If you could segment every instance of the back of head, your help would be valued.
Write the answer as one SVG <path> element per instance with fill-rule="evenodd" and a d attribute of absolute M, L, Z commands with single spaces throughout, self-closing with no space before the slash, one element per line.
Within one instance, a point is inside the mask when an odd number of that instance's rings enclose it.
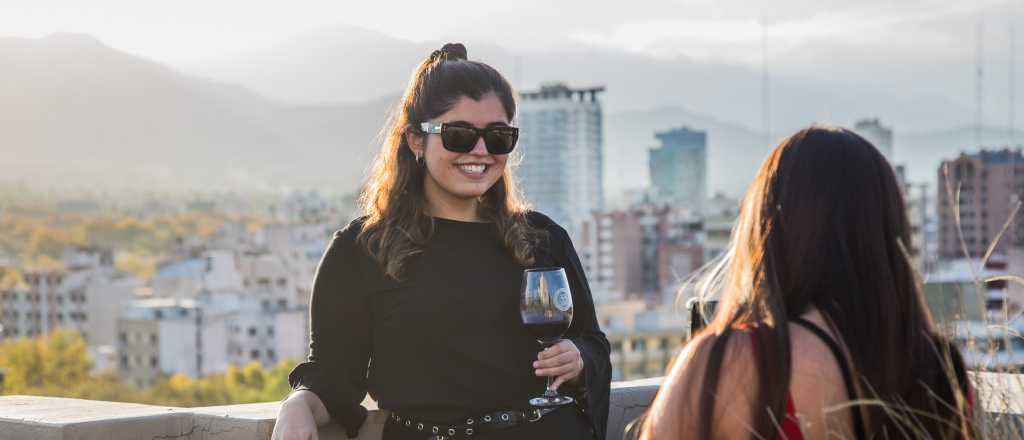
<path fill-rule="evenodd" d="M 727 256 L 710 282 L 704 283 L 708 294 L 723 294 L 722 306 L 709 331 L 726 332 L 736 327 L 757 328 L 766 338 L 760 403 L 780 412 L 788 389 L 790 341 L 786 325 L 780 325 L 816 307 L 833 324 L 848 349 L 865 398 L 875 398 L 940 416 L 940 422 L 924 416 L 914 420 L 941 438 L 957 404 L 948 371 L 950 345 L 936 333 L 910 259 L 911 236 L 900 185 L 887 161 L 868 141 L 849 130 L 819 124 L 799 131 L 782 142 L 765 161 L 746 195 Z M 881 407 L 866 408 L 869 427 L 878 430 L 894 421 Z M 784 383 L 766 383 L 768 377 L 785 378 Z"/>

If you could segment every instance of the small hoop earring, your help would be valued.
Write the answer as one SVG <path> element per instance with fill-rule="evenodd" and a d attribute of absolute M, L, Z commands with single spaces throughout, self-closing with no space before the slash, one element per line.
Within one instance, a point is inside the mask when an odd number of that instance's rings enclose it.
<path fill-rule="evenodd" d="M 416 161 L 417 165 L 422 166 L 426 165 L 425 164 L 425 160 L 424 155 L 420 154 L 416 155 Z"/>

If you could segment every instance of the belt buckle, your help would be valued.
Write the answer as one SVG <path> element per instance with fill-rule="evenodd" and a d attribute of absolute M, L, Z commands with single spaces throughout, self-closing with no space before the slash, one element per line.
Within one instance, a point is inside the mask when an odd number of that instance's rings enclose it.
<path fill-rule="evenodd" d="M 542 416 L 540 410 L 535 408 L 528 412 L 529 416 L 527 419 L 528 422 L 535 422 L 541 419 Z"/>

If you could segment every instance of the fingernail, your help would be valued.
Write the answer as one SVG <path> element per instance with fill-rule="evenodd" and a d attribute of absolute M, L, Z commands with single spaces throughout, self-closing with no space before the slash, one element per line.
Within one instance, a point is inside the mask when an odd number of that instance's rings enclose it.
<path fill-rule="evenodd" d="M 533 367 L 537 367 L 538 366 L 538 362 L 534 362 L 532 365 Z"/>

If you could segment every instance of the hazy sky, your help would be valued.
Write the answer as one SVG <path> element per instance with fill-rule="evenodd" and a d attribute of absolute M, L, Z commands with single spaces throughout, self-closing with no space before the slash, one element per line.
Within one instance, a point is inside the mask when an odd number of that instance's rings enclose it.
<path fill-rule="evenodd" d="M 1024 114 L 1024 99 L 1016 99 L 1017 112 L 1010 112 L 1010 72 L 1024 73 L 1024 63 L 1008 61 L 1024 59 L 1024 0 L 632 0 L 625 2 L 596 2 L 592 0 L 522 0 L 487 2 L 463 0 L 440 0 L 409 2 L 381 0 L 361 2 L 329 0 L 274 2 L 246 0 L 143 2 L 135 0 L 0 0 L 0 35 L 36 37 L 59 31 L 92 34 L 110 46 L 172 65 L 184 71 L 219 78 L 211 68 L 247 51 L 289 41 L 312 41 L 323 35 L 345 38 L 331 30 L 356 26 L 410 42 L 464 41 L 472 47 L 488 42 L 514 53 L 540 52 L 585 46 L 626 51 L 657 57 L 743 64 L 759 70 L 763 61 L 769 75 L 839 86 L 855 86 L 906 97 L 938 97 L 965 109 L 975 109 L 979 33 L 981 37 L 985 81 L 982 94 L 983 124 L 1006 127 L 1019 114 Z M 1009 57 L 1011 28 L 1017 28 L 1016 58 Z M 822 101 L 824 119 L 828 119 L 830 100 Z M 823 119 L 815 113 L 809 120 Z"/>
<path fill-rule="evenodd" d="M 994 7 L 1005 12 L 1013 0 L 719 0 L 599 2 L 579 0 L 526 0 L 487 2 L 460 0 L 435 0 L 424 2 L 373 1 L 359 2 L 330 0 L 257 2 L 242 0 L 147 2 L 132 0 L 91 0 L 87 2 L 48 0 L 4 0 L 0 8 L 0 35 L 41 36 L 54 31 L 87 32 L 116 47 L 162 60 L 188 62 L 343 24 L 356 25 L 405 40 L 432 41 L 448 37 L 489 41 L 511 50 L 528 51 L 581 43 L 641 52 L 659 56 L 683 55 L 700 59 L 721 59 L 754 64 L 760 61 L 762 33 L 769 40 L 772 53 L 786 51 L 812 40 L 845 46 L 871 46 L 918 47 L 922 50 L 943 50 L 963 39 L 963 29 L 947 25 L 951 21 L 973 29 L 977 20 L 984 19 L 997 28 L 1004 19 L 991 13 Z"/>

